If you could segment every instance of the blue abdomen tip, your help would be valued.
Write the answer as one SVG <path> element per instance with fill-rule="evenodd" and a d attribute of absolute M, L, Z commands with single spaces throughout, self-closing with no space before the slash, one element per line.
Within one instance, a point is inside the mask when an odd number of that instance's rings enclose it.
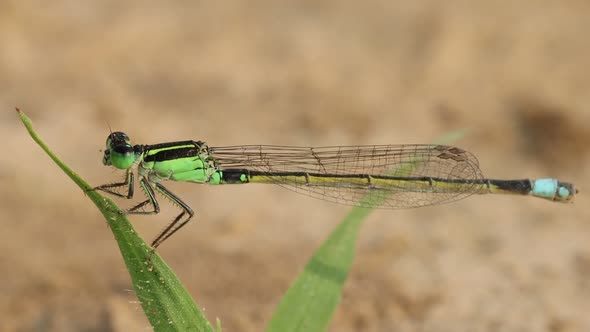
<path fill-rule="evenodd" d="M 545 179 L 538 179 L 533 181 L 532 190 L 532 195 L 544 198 L 550 199 L 554 199 L 557 192 L 558 186 L 558 180 L 550 178 Z"/>

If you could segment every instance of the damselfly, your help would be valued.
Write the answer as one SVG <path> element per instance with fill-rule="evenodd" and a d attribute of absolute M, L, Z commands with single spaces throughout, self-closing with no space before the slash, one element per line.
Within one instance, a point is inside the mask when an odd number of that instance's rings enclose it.
<path fill-rule="evenodd" d="M 140 185 L 148 199 L 120 213 L 131 214 L 157 214 L 161 210 L 155 194 L 156 190 L 181 208 L 182 212 L 154 239 L 151 245 L 154 249 L 189 222 L 194 215 L 193 210 L 177 196 L 161 184 L 166 180 L 216 185 L 227 184 L 265 183 L 276 184 L 299 193 L 341 204 L 373 208 L 393 209 L 412 208 L 446 203 L 459 200 L 474 194 L 510 194 L 529 195 L 557 202 L 571 202 L 577 192 L 573 184 L 550 178 L 541 179 L 499 180 L 484 178 L 475 155 L 457 147 L 425 144 L 315 147 L 296 147 L 265 145 L 247 145 L 220 147 L 209 147 L 205 142 L 192 140 L 148 145 L 131 145 L 129 137 L 123 132 L 113 132 L 108 136 L 102 164 L 126 170 L 126 176 L 123 182 L 102 185 L 94 188 L 121 197 L 132 199 L 134 192 L 134 170 L 137 169 Z M 126 193 L 119 192 L 118 188 L 126 188 Z M 147 206 L 151 206 L 150 210 L 143 210 Z"/>

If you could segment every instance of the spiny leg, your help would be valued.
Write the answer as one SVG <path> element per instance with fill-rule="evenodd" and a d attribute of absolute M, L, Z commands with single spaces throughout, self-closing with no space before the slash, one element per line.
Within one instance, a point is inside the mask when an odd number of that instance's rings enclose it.
<path fill-rule="evenodd" d="M 179 230 L 189 222 L 193 218 L 194 214 L 193 210 L 185 203 L 178 197 L 162 185 L 156 182 L 156 189 L 163 195 L 168 198 L 182 209 L 182 212 L 160 233 L 153 241 L 151 245 L 154 250 L 160 245 L 167 239 Z M 185 215 L 189 215 L 183 220 L 182 220 Z"/>
<path fill-rule="evenodd" d="M 147 198 L 145 201 L 141 202 L 134 206 L 126 210 L 123 210 L 122 213 L 127 214 L 158 214 L 160 211 L 159 204 L 155 196 L 154 191 L 152 187 L 143 176 L 140 180 L 140 184 Z M 154 208 L 150 211 L 137 211 L 141 208 L 149 204 Z"/>
<path fill-rule="evenodd" d="M 134 175 L 131 169 L 128 169 L 126 173 L 125 181 L 116 183 L 105 184 L 100 186 L 95 187 L 91 190 L 99 190 L 116 196 L 125 198 L 129 199 L 133 198 L 134 192 Z M 123 187 L 127 186 L 127 194 L 125 195 L 113 190 L 113 189 L 117 188 Z"/>
<path fill-rule="evenodd" d="M 154 239 L 151 245 L 154 250 L 166 240 L 189 222 L 194 215 L 193 210 L 178 197 L 162 185 L 156 182 L 155 187 L 159 192 L 181 208 L 182 212 Z M 155 193 L 152 187 L 143 176 L 139 182 L 147 198 L 147 199 L 128 209 L 119 211 L 124 214 L 158 214 L 160 211 L 159 204 L 156 198 Z M 92 189 L 99 190 L 121 197 L 129 199 L 133 197 L 134 191 L 134 175 L 129 169 L 124 182 L 101 185 Z M 124 195 L 114 191 L 110 188 L 118 188 L 124 186 L 128 186 L 128 194 Z M 137 211 L 147 205 L 151 205 L 154 209 L 150 211 Z M 182 220 L 185 215 L 189 216 Z"/>

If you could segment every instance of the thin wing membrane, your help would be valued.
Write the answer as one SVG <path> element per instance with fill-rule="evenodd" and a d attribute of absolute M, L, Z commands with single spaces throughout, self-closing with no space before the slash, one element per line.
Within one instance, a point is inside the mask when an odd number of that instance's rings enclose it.
<path fill-rule="evenodd" d="M 347 205 L 393 209 L 408 208 L 440 204 L 462 199 L 479 191 L 483 177 L 476 158 L 471 153 L 455 147 L 440 145 L 381 145 L 361 146 L 311 147 L 294 147 L 263 145 L 242 145 L 244 146 L 212 147 L 209 150 L 219 169 L 245 169 L 258 172 L 270 182 L 299 193 L 325 200 Z M 333 175 L 347 180 L 309 184 L 304 177 L 296 177 L 279 174 L 299 173 L 323 175 Z M 357 181 L 349 181 L 355 176 L 361 179 L 371 177 L 393 177 L 401 179 L 411 179 L 404 181 L 392 181 L 378 185 L 361 184 Z M 445 186 L 444 181 L 462 181 L 461 185 Z M 432 186 L 424 186 L 426 179 L 442 179 L 442 182 L 432 181 Z"/>

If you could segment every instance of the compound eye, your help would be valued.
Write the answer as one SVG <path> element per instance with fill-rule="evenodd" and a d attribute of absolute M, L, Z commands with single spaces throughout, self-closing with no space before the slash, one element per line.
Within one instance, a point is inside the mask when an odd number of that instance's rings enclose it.
<path fill-rule="evenodd" d="M 107 165 L 111 165 L 119 169 L 127 169 L 133 166 L 136 159 L 136 154 L 134 148 L 131 146 L 129 137 L 124 132 L 113 132 L 107 137 L 106 144 L 106 148 L 103 160 L 103 164 Z"/>
<path fill-rule="evenodd" d="M 113 134 L 115 138 L 116 136 L 116 140 L 120 141 L 129 142 L 130 139 L 129 139 L 128 135 L 122 132 L 117 132 L 113 133 Z"/>
<path fill-rule="evenodd" d="M 127 144 L 123 145 L 116 145 L 112 147 L 113 152 L 114 152 L 121 155 L 128 155 L 134 153 L 133 148 L 131 145 Z"/>
<path fill-rule="evenodd" d="M 109 148 L 114 145 L 115 146 L 120 145 L 129 144 L 130 140 L 127 134 L 126 134 L 122 132 L 112 132 L 107 138 L 106 143 L 106 147 Z"/>
<path fill-rule="evenodd" d="M 132 147 L 128 145 L 120 145 L 112 147 L 110 158 L 111 164 L 115 167 L 119 169 L 127 169 L 133 166 L 136 158 L 135 154 Z"/>

